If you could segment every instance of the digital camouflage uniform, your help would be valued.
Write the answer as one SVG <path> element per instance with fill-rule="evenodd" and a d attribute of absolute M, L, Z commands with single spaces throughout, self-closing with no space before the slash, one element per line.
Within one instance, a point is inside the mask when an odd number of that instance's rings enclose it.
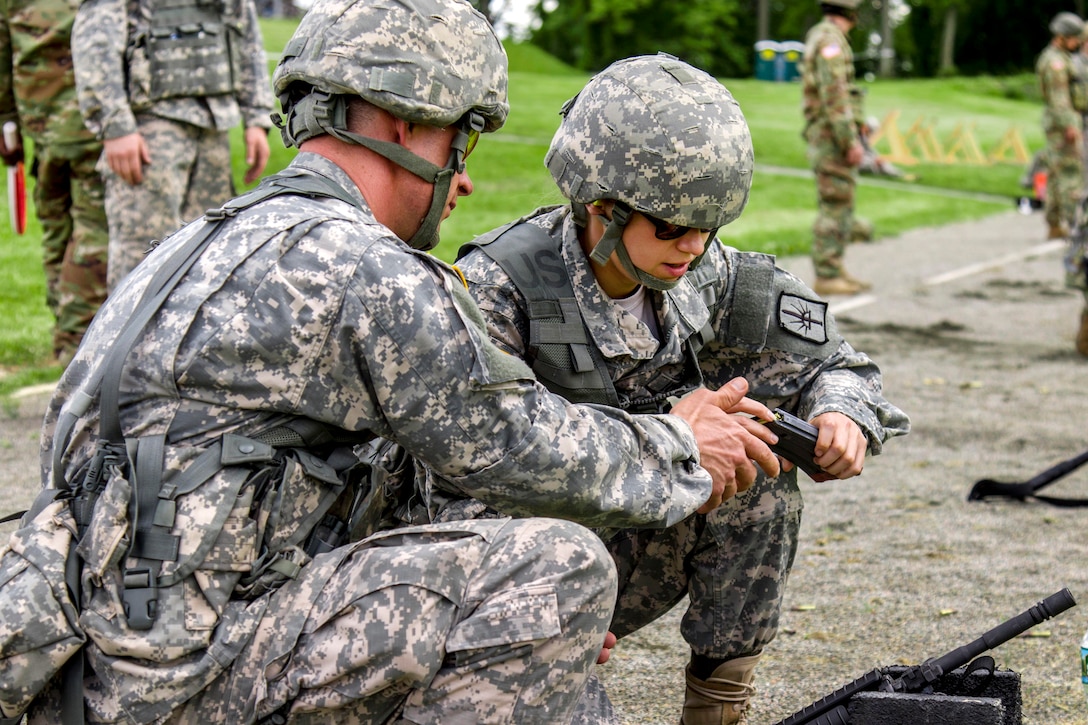
<path fill-rule="evenodd" d="M 855 420 L 868 439 L 870 453 L 879 453 L 884 439 L 908 431 L 907 417 L 883 398 L 878 367 L 840 338 L 824 303 L 798 279 L 777 268 L 768 255 L 744 254 L 712 242 L 699 264 L 676 282 L 657 279 L 633 267 L 627 271 L 649 288 L 659 333 L 604 295 L 578 237 L 577 208 L 599 198 L 616 200 L 683 227 L 718 228 L 738 218 L 747 200 L 753 165 L 751 142 L 740 108 L 724 86 L 706 74 L 665 54 L 621 60 L 596 76 L 562 110 L 564 118 L 546 157 L 547 168 L 573 206 L 545 208 L 473 241 L 458 262 L 500 348 L 532 364 L 539 380 L 570 399 L 610 404 L 632 412 L 667 409 L 671 401 L 702 383 L 714 389 L 740 375 L 749 381 L 749 395 L 772 407 L 784 406 L 807 418 L 837 410 Z M 690 603 L 680 628 L 694 655 L 720 661 L 744 662 L 749 671 L 776 633 L 785 582 L 795 555 L 802 505 L 794 470 L 772 480 L 760 474 L 755 484 L 708 515 L 696 515 L 659 527 L 602 528 L 599 520 L 577 519 L 598 529 L 617 565 L 621 591 L 610 630 L 621 638 L 650 623 L 688 596 Z M 465 501 L 465 491 L 425 472 L 410 523 L 508 512 L 499 501 Z M 578 723 L 615 721 L 602 693 L 594 688 L 580 705 Z M 627 255 L 615 206 L 612 219 L 592 253 Z M 577 360 L 601 360 L 609 386 L 578 386 L 591 375 Z M 546 299 L 528 299 L 524 286 L 547 288 Z M 536 229 L 530 244 L 514 232 Z M 558 304 L 562 314 L 540 311 Z M 731 701 L 745 706 L 747 694 Z M 694 717 L 685 703 L 685 721 Z"/>
<path fill-rule="evenodd" d="M 1047 170 L 1046 219 L 1050 226 L 1072 229 L 1084 182 L 1083 150 L 1081 137 L 1071 144 L 1065 137 L 1066 128 L 1074 127 L 1080 131 L 1082 124 L 1081 111 L 1074 107 L 1074 94 L 1076 82 L 1073 76 L 1073 61 L 1070 53 L 1053 45 L 1048 45 L 1037 59 L 1036 68 L 1045 104 L 1042 122 L 1047 141 L 1044 159 Z M 1088 95 L 1080 101 L 1088 110 Z"/>
<path fill-rule="evenodd" d="M 114 173 L 102 157 L 98 167 L 106 180 L 106 210 L 110 226 L 109 289 L 142 260 L 151 240 L 161 239 L 233 195 L 229 130 L 241 122 L 244 127 L 271 128 L 272 97 L 266 60 L 254 0 L 230 0 L 203 4 L 196 0 L 87 0 L 80 5 L 73 34 L 79 102 L 87 126 L 103 141 L 139 131 L 150 150 L 151 162 L 143 167 L 143 182 L 133 187 Z"/>
<path fill-rule="evenodd" d="M 34 157 L 30 173 L 35 177 L 34 204 L 41 224 L 47 303 L 54 317 L 53 354 L 64 363 L 75 353 L 83 334 L 106 295 L 106 255 L 108 236 L 104 204 L 104 184 L 94 167 L 102 147 L 83 125 L 76 96 L 70 40 L 78 0 L 0 0 L 0 122 L 17 121 L 21 131 L 33 141 Z"/>
<path fill-rule="evenodd" d="M 604 639 L 616 596 L 614 568 L 598 538 L 568 519 L 590 519 L 609 526 L 665 526 L 688 517 L 711 493 L 691 429 L 675 415 L 637 416 L 568 403 L 537 384 L 526 366 L 489 343 L 482 316 L 453 270 L 379 224 L 350 176 L 331 159 L 302 151 L 285 171 L 159 244 L 107 300 L 52 399 L 43 429 L 42 483 L 79 487 L 72 510 L 88 523 L 79 545 L 82 579 L 80 626 L 87 638 L 84 697 L 91 722 L 271 722 L 552 723 L 568 721 Z M 375 140 L 346 132 L 343 116 L 312 113 L 333 84 L 403 119 L 446 127 L 468 112 L 485 131 L 500 128 L 506 116 L 506 54 L 482 15 L 460 0 L 406 0 L 379 6 L 362 0 L 319 0 L 304 17 L 276 73 L 287 141 L 324 131 L 365 146 Z M 358 458 L 379 436 L 396 443 L 470 496 L 484 497 L 517 514 L 530 510 L 550 518 L 455 521 L 368 535 L 385 494 L 383 474 Z M 109 350 L 175 259 L 200 241 L 191 262 L 116 368 Z M 93 486 L 96 449 L 111 427 L 106 384 L 96 396 L 93 370 L 117 370 L 122 455 L 106 460 L 104 488 Z M 445 172 L 461 166 L 468 133 L 455 134 Z M 55 722 L 56 698 L 43 697 L 31 722 Z M 424 161 L 397 144 L 380 147 L 406 164 Z M 70 427 L 69 446 L 53 452 L 53 430 Z M 317 84 L 298 97 L 291 90 L 302 76 Z M 162 483 L 140 494 L 161 468 Z"/>
<path fill-rule="evenodd" d="M 618 525 L 663 525 L 685 518 L 709 495 L 710 479 L 700 468 L 689 428 L 672 415 L 629 419 L 619 413 L 565 405 L 533 382 L 529 370 L 491 347 L 454 275 L 440 262 L 399 242 L 375 221 L 346 175 L 323 158 L 302 152 L 292 166 L 330 179 L 355 197 L 355 204 L 290 196 L 271 199 L 238 214 L 212 242 L 133 350 L 123 376 L 121 420 L 127 437 L 166 434 L 166 481 L 227 432 L 252 436 L 296 419 L 318 422 L 360 445 L 379 435 L 395 440 L 468 493 L 499 501 L 510 510 Z M 285 706 L 302 713 L 338 708 L 381 721 L 408 697 L 402 717 L 417 723 L 454 722 L 459 711 L 489 722 L 561 722 L 598 652 L 615 596 L 613 567 L 575 525 L 549 521 L 457 523 L 407 530 L 333 551 L 310 562 L 295 546 L 273 546 L 309 515 L 305 469 L 288 466 L 281 484 L 264 491 L 252 478 L 237 492 L 239 469 L 224 469 L 179 502 L 174 529 L 182 551 L 192 551 L 210 531 L 208 518 L 227 507 L 227 521 L 197 571 L 169 589 L 160 589 L 159 618 L 148 633 L 132 632 L 119 608 L 118 549 L 86 551 L 84 593 L 81 623 L 88 636 L 86 702 L 93 721 L 152 721 L 173 712 L 180 721 L 248 722 Z M 43 477 L 49 481 L 51 432 L 61 406 L 70 403 L 93 362 L 102 358 L 163 258 L 204 225 L 198 221 L 161 245 L 104 306 L 52 401 L 44 434 Z M 102 508 L 124 485 L 115 477 L 101 496 L 89 537 L 114 542 L 127 525 L 124 508 Z M 100 415 L 94 405 L 76 429 L 64 474 L 72 479 L 93 453 Z M 278 559 L 302 566 L 298 577 L 267 593 L 251 583 L 261 569 L 278 586 Z M 458 702 L 458 692 L 478 693 L 488 690 L 487 702 Z M 250 512 L 277 508 L 271 522 Z"/>
<path fill-rule="evenodd" d="M 846 247 L 855 234 L 854 206 L 855 202 L 856 169 L 847 165 L 845 157 L 848 150 L 860 141 L 858 126 L 864 119 L 861 90 L 856 86 L 852 52 L 846 37 L 836 25 L 825 17 L 807 33 L 802 64 L 802 108 L 805 124 L 803 135 L 808 144 L 808 158 L 816 177 L 818 212 L 813 228 L 812 258 L 816 275 L 823 278 L 835 278 L 843 275 L 843 260 Z M 871 235 L 871 229 L 867 222 L 858 219 L 858 227 L 867 230 L 860 236 Z"/>
<path fill-rule="evenodd" d="M 565 273 L 569 276 L 592 345 L 601 352 L 620 399 L 626 403 L 662 396 L 668 381 L 682 379 L 687 342 L 709 323 L 714 338 L 699 350 L 699 366 L 707 386 L 715 389 L 738 375 L 749 380 L 749 395 L 770 407 L 787 407 L 806 419 L 834 410 L 849 415 L 865 432 L 871 454 L 878 454 L 885 439 L 908 432 L 907 416 L 882 397 L 879 369 L 867 356 L 854 350 L 838 333 L 824 303 L 798 279 L 773 265 L 773 258 L 711 244 L 699 268 L 687 274 L 675 289 L 653 293 L 662 340 L 658 341 L 649 328 L 602 293 L 578 240 L 569 207 L 539 210 L 521 221 L 539 226 L 551 237 Z M 688 595 L 691 599 L 680 630 L 695 654 L 725 660 L 762 651 L 775 637 L 786 580 L 796 552 L 802 507 L 796 469 L 772 479 L 759 472 L 756 483 L 706 516 L 697 514 L 667 529 L 628 529 L 603 533 L 620 573 L 620 594 L 611 629 L 620 638 L 655 620 Z M 501 348 L 523 359 L 531 359 L 528 304 L 508 275 L 490 259 L 484 246 L 457 262 L 488 321 L 489 331 Z M 742 264 L 756 269 L 768 286 L 744 293 L 737 292 L 738 269 Z M 815 310 L 811 328 L 796 314 L 797 310 Z"/>

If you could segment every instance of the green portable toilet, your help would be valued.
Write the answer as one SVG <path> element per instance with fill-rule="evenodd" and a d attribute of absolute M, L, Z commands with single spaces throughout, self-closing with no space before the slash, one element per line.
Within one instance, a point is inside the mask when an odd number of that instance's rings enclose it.
<path fill-rule="evenodd" d="M 779 74 L 778 80 L 791 81 L 798 79 L 801 74 L 801 62 L 803 58 L 805 46 L 804 43 L 797 41 L 786 41 L 779 44 L 778 59 L 781 70 Z"/>
<path fill-rule="evenodd" d="M 769 40 L 762 40 L 755 43 L 755 78 L 758 80 L 773 81 L 777 80 L 777 75 L 776 66 L 778 62 L 779 44 L 777 41 Z"/>

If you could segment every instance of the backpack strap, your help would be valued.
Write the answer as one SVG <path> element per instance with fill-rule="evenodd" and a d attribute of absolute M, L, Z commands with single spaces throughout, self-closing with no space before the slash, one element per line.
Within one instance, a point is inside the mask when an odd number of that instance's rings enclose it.
<path fill-rule="evenodd" d="M 122 569 L 124 603 L 129 626 L 134 629 L 150 629 L 156 615 L 157 587 L 151 562 L 176 559 L 178 543 L 166 527 L 168 515 L 159 511 L 165 435 L 154 435 L 125 440 L 120 423 L 119 390 L 124 363 L 139 336 L 214 237 L 222 230 L 224 221 L 265 200 L 283 194 L 335 198 L 358 208 L 358 200 L 331 180 L 298 168 L 291 167 L 264 179 L 257 188 L 205 213 L 205 224 L 156 271 L 139 303 L 106 355 L 60 413 L 54 434 L 52 488 L 60 492 L 53 495 L 86 496 L 90 499 L 73 508 L 81 533 L 89 521 L 97 490 L 70 491 L 63 475 L 63 456 L 69 446 L 75 425 L 99 397 L 100 443 L 83 483 L 83 489 L 104 483 L 103 471 L 113 464 L 127 467 L 132 474 L 133 493 L 132 514 L 134 536 L 129 555 L 137 558 L 135 565 Z M 83 698 L 83 656 L 79 652 L 64 665 L 61 688 L 63 725 L 81 725 L 84 721 Z M 215 444 L 194 461 L 174 485 L 175 496 L 208 479 L 224 465 L 222 443 Z M 80 599 L 79 568 L 74 545 L 69 555 L 66 579 L 77 607 Z"/>

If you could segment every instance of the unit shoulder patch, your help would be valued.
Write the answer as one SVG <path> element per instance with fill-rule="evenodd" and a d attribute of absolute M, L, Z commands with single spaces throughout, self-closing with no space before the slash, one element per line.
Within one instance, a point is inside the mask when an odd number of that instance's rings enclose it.
<path fill-rule="evenodd" d="M 828 303 L 818 300 L 814 300 L 787 293 L 782 293 L 779 298 L 777 316 L 779 328 L 792 335 L 820 345 L 825 344 L 828 340 L 826 320 Z"/>

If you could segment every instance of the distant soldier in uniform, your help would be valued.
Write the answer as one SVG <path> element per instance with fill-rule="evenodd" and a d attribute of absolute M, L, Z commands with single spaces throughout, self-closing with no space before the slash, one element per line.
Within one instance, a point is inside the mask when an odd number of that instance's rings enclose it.
<path fill-rule="evenodd" d="M 908 432 L 908 418 L 882 396 L 879 368 L 842 338 L 824 303 L 796 277 L 776 267 L 771 256 L 734 250 L 718 243 L 715 232 L 738 217 L 747 202 L 754 168 L 752 140 L 742 111 L 728 90 L 708 74 L 673 57 L 663 54 L 620 60 L 597 75 L 566 106 L 544 163 L 569 204 L 543 208 L 470 242 L 458 263 L 499 347 L 532 365 L 542 383 L 570 400 L 612 406 L 632 413 L 663 411 L 692 390 L 746 379 L 752 397 L 769 406 L 782 406 L 810 420 L 820 430 L 816 460 L 824 470 L 821 479 L 845 479 L 861 473 L 867 453 L 878 454 L 886 439 Z M 755 670 L 762 654 L 776 634 L 786 582 L 796 552 L 802 505 L 795 469 L 777 475 L 760 473 L 753 485 L 714 509 L 707 507 L 664 528 L 640 526 L 599 530 L 618 567 L 621 591 L 610 630 L 622 639 L 690 598 L 681 629 L 691 651 L 682 721 L 687 725 L 745 723 Z M 482 494 L 469 503 L 464 486 L 429 476 L 414 496 L 423 520 L 444 520 L 456 511 L 485 515 L 507 508 Z M 579 723 L 612 721 L 598 694 L 583 701 Z M 747 420 L 735 419 L 735 435 L 744 435 Z"/>
<path fill-rule="evenodd" d="M 70 42 L 76 4 L 67 0 L 0 0 L 0 125 L 15 120 L 22 133 L 34 140 L 34 158 L 30 170 L 36 181 L 34 203 L 42 229 L 43 263 L 46 280 L 46 301 L 55 319 L 52 348 L 55 359 L 65 365 L 72 358 L 91 320 L 105 298 L 108 232 L 104 203 L 104 185 L 94 166 L 103 148 L 83 124 L 77 101 Z M 15 148 L 7 148 L 0 136 L 0 153 L 8 166 L 23 158 L 22 140 Z"/>
<path fill-rule="evenodd" d="M 1067 238 L 1075 221 L 1076 211 L 1084 186 L 1084 162 L 1083 158 L 1082 113 L 1088 110 L 1088 94 L 1083 84 L 1079 82 L 1072 55 L 1080 49 L 1084 22 L 1073 13 L 1063 12 L 1055 16 L 1049 27 L 1053 39 L 1038 57 L 1036 68 L 1045 104 L 1042 121 L 1047 140 L 1044 161 L 1047 172 L 1047 187 L 1045 213 L 1048 226 L 1048 239 Z"/>
<path fill-rule="evenodd" d="M 254 1 L 206 2 L 199 0 L 86 0 L 79 7 L 72 39 L 80 107 L 87 127 L 105 144 L 99 170 L 106 178 L 106 211 L 109 221 L 109 290 L 144 258 L 150 240 L 161 239 L 233 195 L 229 129 L 243 123 L 247 185 L 261 176 L 269 156 L 267 132 L 271 125 L 272 99 L 267 65 Z"/>
<path fill-rule="evenodd" d="M 567 723 L 606 636 L 616 597 L 616 569 L 596 536 L 568 519 L 585 518 L 606 526 L 668 526 L 754 481 L 756 465 L 778 474 L 769 431 L 724 436 L 732 411 L 760 414 L 765 408 L 746 397 L 743 382 L 689 396 L 668 414 L 640 415 L 566 402 L 535 381 L 528 366 L 493 346 L 460 275 L 431 254 L 441 221 L 473 186 L 464 163 L 482 133 L 500 128 L 507 115 L 507 61 L 501 44 L 483 16 L 462 0 L 317 0 L 289 41 L 275 75 L 284 141 L 300 149 L 290 167 L 166 239 L 110 295 L 57 388 L 43 428 L 42 471 L 49 519 L 78 532 L 84 674 L 76 678 L 90 722 L 250 723 L 259 722 Z M 467 492 L 486 492 L 515 515 L 533 509 L 552 518 L 449 521 L 366 536 L 385 489 L 370 485 L 386 473 L 362 464 L 356 451 L 385 436 Z M 57 693 L 46 693 L 31 722 L 59 722 Z M 24 680 L 41 687 L 52 673 L 35 669 Z"/>
<path fill-rule="evenodd" d="M 852 51 L 846 36 L 856 23 L 856 11 L 861 0 L 828 0 L 819 4 L 824 18 L 807 33 L 802 66 L 802 108 L 805 121 L 803 136 L 808 144 L 808 156 L 816 177 L 818 212 L 813 228 L 812 258 L 816 276 L 813 290 L 822 295 L 853 294 L 872 288 L 870 284 L 854 278 L 844 269 L 845 248 L 852 239 L 872 238 L 872 227 L 867 221 L 855 220 L 854 212 L 857 169 L 863 158 L 864 151 L 859 129 L 865 118 L 862 107 L 862 91 L 856 86 Z"/>

